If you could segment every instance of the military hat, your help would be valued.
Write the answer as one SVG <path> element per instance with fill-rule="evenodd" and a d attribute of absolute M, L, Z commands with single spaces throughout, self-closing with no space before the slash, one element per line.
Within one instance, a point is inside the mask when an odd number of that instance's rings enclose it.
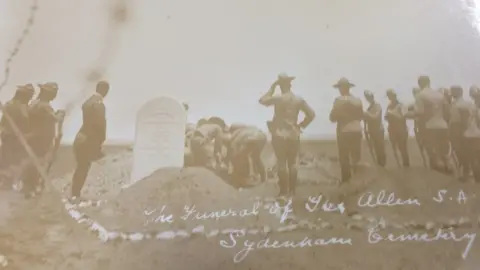
<path fill-rule="evenodd" d="M 17 92 L 26 93 L 34 93 L 35 89 L 33 85 L 31 84 L 26 84 L 24 85 L 19 85 L 17 86 L 17 90 L 16 90 Z"/>
<path fill-rule="evenodd" d="M 42 84 L 38 84 L 38 85 L 40 89 L 40 90 L 47 91 L 58 91 L 58 84 L 54 82 L 49 82 Z"/>
<path fill-rule="evenodd" d="M 279 82 L 290 81 L 294 80 L 296 78 L 295 76 L 291 76 L 284 72 L 283 72 L 279 74 L 278 75 L 278 80 Z"/>
<path fill-rule="evenodd" d="M 355 87 L 355 84 L 351 83 L 347 78 L 343 77 L 339 79 L 337 83 L 332 86 L 335 88 L 339 88 L 343 86 L 350 87 L 348 88 Z"/>

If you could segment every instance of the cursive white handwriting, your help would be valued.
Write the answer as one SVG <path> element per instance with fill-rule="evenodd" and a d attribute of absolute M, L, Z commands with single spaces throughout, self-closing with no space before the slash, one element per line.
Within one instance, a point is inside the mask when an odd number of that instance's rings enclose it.
<path fill-rule="evenodd" d="M 281 206 L 277 201 L 273 206 L 270 207 L 269 212 L 271 214 L 278 215 L 276 214 L 281 214 L 280 217 L 280 223 L 284 223 L 287 218 L 289 214 L 293 212 L 292 203 L 292 199 L 289 199 L 286 205 L 285 206 Z"/>
<path fill-rule="evenodd" d="M 430 235 L 427 233 L 422 233 L 404 234 L 396 235 L 389 233 L 385 236 L 380 235 L 378 232 L 378 228 L 375 227 L 368 230 L 368 242 L 373 245 L 382 241 L 399 242 L 409 241 L 426 242 L 432 242 L 440 240 L 451 240 L 456 242 L 460 242 L 467 239 L 468 243 L 462 254 L 462 258 L 466 259 L 476 237 L 476 233 L 466 233 L 459 237 L 457 236 L 453 230 L 444 231 L 443 229 L 438 229 L 435 235 Z"/>
<path fill-rule="evenodd" d="M 310 196 L 305 204 L 305 207 L 309 212 L 313 212 L 319 209 L 319 208 L 324 211 L 327 212 L 332 212 L 337 211 L 341 213 L 344 213 L 345 209 L 344 204 L 343 202 L 339 204 L 331 203 L 328 199 L 324 201 L 320 208 L 320 202 L 321 204 L 323 197 L 323 195 L 318 195 L 320 196 Z"/>
<path fill-rule="evenodd" d="M 389 206 L 412 205 L 421 206 L 420 202 L 416 199 L 411 199 L 403 200 L 395 197 L 395 194 L 392 192 L 387 195 L 385 190 L 381 190 L 376 196 L 372 192 L 368 192 L 364 194 L 359 198 L 357 203 L 359 207 L 366 207 Z"/>
<path fill-rule="evenodd" d="M 187 221 L 187 219 L 194 220 L 202 220 L 213 219 L 217 220 L 221 218 L 238 216 L 241 217 L 256 216 L 259 214 L 259 210 L 260 204 L 257 202 L 253 204 L 252 209 L 243 209 L 239 211 L 230 209 L 232 208 L 217 211 L 205 212 L 201 212 L 197 211 L 195 205 L 191 206 L 184 206 L 184 215 L 180 218 Z"/>
<path fill-rule="evenodd" d="M 144 215 L 149 216 L 153 215 L 155 213 L 156 218 L 152 221 L 155 223 L 173 223 L 174 220 L 173 215 L 166 215 L 164 214 L 166 207 L 167 206 L 162 206 L 159 212 L 156 211 L 158 211 L 157 209 L 151 210 L 146 210 L 144 211 Z M 143 224 L 146 225 L 151 222 L 147 221 Z"/>
<path fill-rule="evenodd" d="M 308 237 L 304 237 L 301 241 L 295 240 L 287 240 L 283 241 L 273 240 L 268 237 L 256 242 L 247 240 L 243 241 L 243 246 L 241 246 L 242 249 L 237 253 L 235 255 L 233 259 L 234 263 L 238 263 L 245 259 L 252 250 L 259 249 L 268 249 L 291 248 L 308 248 L 318 246 L 324 246 L 337 244 L 344 245 L 352 245 L 352 238 L 338 238 L 334 237 L 328 238 L 317 238 L 313 239 Z M 246 236 L 245 230 L 238 230 L 229 234 L 229 241 L 221 240 L 220 245 L 225 248 L 233 248 L 237 246 L 237 238 L 242 238 Z"/>

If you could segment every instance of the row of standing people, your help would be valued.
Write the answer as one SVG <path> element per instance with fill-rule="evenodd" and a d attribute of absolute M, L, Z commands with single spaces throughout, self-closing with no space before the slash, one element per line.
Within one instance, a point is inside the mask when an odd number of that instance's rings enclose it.
<path fill-rule="evenodd" d="M 20 178 L 23 183 L 23 191 L 27 199 L 39 194 L 43 189 L 45 184 L 37 169 L 31 161 L 21 138 L 30 146 L 40 166 L 48 170 L 53 160 L 54 149 L 55 143 L 59 144 L 62 136 L 62 125 L 65 115 L 65 110 L 54 110 L 50 103 L 56 98 L 58 91 L 58 84 L 53 82 L 38 85 L 40 90 L 36 99 L 32 100 L 36 90 L 32 84 L 18 86 L 13 98 L 4 105 L 2 118 L 0 124 L 1 128 L 0 169 L 3 173 L 3 182 L 11 183 Z M 110 88 L 108 82 L 102 81 L 97 84 L 95 93 L 82 104 L 83 123 L 75 138 L 73 149 L 76 162 L 76 167 L 72 180 L 71 196 L 74 200 L 78 200 L 92 162 L 103 157 L 102 146 L 106 138 L 106 112 L 103 100 Z M 12 168 L 19 168 L 20 172 L 12 176 Z M 17 136 L 19 131 L 21 137 Z"/>
<path fill-rule="evenodd" d="M 392 147 L 395 158 L 399 164 L 398 152 L 400 152 L 403 167 L 410 167 L 407 120 L 413 120 L 414 126 L 415 138 L 425 166 L 443 173 L 451 173 L 457 169 L 459 178 L 464 179 L 473 171 L 476 181 L 480 180 L 480 175 L 478 166 L 479 152 L 475 146 L 479 145 L 480 135 L 478 111 L 480 100 L 478 87 L 474 86 L 470 87 L 470 95 L 476 104 L 469 102 L 463 98 L 463 89 L 459 86 L 437 90 L 432 88 L 429 76 L 420 76 L 418 80 L 418 87 L 413 89 L 414 103 L 407 107 L 398 100 L 396 92 L 392 89 L 387 90 L 387 96 L 390 102 L 383 117 L 381 106 L 376 101 L 372 92 L 365 90 L 364 95 L 369 104 L 365 112 L 361 100 L 350 93 L 350 89 L 355 86 L 343 77 L 334 87 L 339 89 L 340 95 L 335 101 L 330 116 L 331 121 L 337 123 L 337 140 L 339 152 L 339 158 L 343 181 L 348 181 L 357 168 L 361 153 L 362 132 L 364 133 L 371 154 L 377 164 L 383 168 L 386 164 L 386 158 L 383 119 L 388 123 L 388 137 Z"/>
<path fill-rule="evenodd" d="M 61 129 L 59 123 L 63 121 L 65 114 L 63 110 L 55 111 L 49 103 L 57 97 L 58 87 L 56 83 L 51 82 L 39 85 L 40 90 L 38 96 L 32 101 L 36 88 L 31 84 L 18 86 L 13 98 L 4 105 L 2 118 L 0 122 L 1 130 L 1 159 L 0 166 L 3 173 L 4 181 L 10 184 L 16 180 L 21 179 L 23 184 L 23 190 L 26 197 L 31 197 L 40 192 L 43 187 L 43 182 L 36 168 L 32 162 L 29 162 L 29 158 L 21 139 L 17 136 L 19 132 L 28 144 L 42 166 L 46 165 L 50 162 L 52 149 L 57 135 L 61 136 Z M 14 168 L 18 168 L 20 170 L 12 170 Z"/>

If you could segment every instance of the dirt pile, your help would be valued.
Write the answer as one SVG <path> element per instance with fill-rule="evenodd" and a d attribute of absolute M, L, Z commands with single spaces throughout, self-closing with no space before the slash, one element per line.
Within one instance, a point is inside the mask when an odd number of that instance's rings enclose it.
<path fill-rule="evenodd" d="M 93 163 L 88 175 L 85 185 L 82 191 L 83 196 L 87 198 L 100 199 L 107 199 L 112 198 L 120 193 L 122 187 L 129 179 L 132 168 L 133 156 L 131 152 L 126 151 L 115 155 L 108 156 L 97 162 Z M 52 183 L 55 188 L 60 191 L 66 196 L 70 196 L 71 181 L 73 174 L 73 170 L 72 172 L 61 177 L 53 179 Z"/>
<path fill-rule="evenodd" d="M 254 228 L 266 225 L 273 227 L 281 225 L 278 218 L 264 210 L 252 200 L 252 192 L 238 191 L 211 172 L 202 168 L 172 169 L 161 169 L 125 190 L 106 204 L 96 208 L 88 208 L 84 210 L 86 214 L 101 224 L 109 231 L 132 232 L 146 232 L 172 230 L 180 230 L 191 231 L 201 226 L 207 231 L 235 228 Z M 196 210 L 190 216 L 186 216 L 188 208 Z M 162 214 L 165 218 L 163 223 L 160 218 Z M 167 222 L 169 214 L 173 217 Z"/>

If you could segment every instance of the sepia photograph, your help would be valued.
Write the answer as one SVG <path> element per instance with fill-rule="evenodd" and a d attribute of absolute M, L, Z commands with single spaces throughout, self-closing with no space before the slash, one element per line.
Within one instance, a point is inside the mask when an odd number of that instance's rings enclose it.
<path fill-rule="evenodd" d="M 480 244 L 475 237 L 480 228 L 480 0 L 364 1 L 328 0 L 271 1 L 169 0 L 0 0 L 0 270 L 148 270 L 152 269 L 293 270 L 480 270 Z"/>

